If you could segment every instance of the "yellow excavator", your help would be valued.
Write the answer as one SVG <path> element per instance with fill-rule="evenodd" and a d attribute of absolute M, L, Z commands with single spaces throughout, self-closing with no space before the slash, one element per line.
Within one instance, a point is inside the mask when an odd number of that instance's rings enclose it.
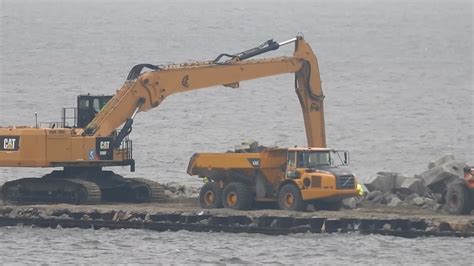
<path fill-rule="evenodd" d="M 312 147 L 325 147 L 324 122 L 322 101 L 324 97 L 321 92 L 317 60 L 310 47 L 300 35 L 293 39 L 280 43 L 270 40 L 255 48 L 236 54 L 222 54 L 213 60 L 209 61 L 161 66 L 149 64 L 140 64 L 133 67 L 122 87 L 112 96 L 103 96 L 84 95 L 78 96 L 77 109 L 71 110 L 74 115 L 68 115 L 68 109 L 63 109 L 61 121 L 45 127 L 37 126 L 13 126 L 0 128 L 0 167 L 63 167 L 40 178 L 24 178 L 10 181 L 3 184 L 1 193 L 4 201 L 17 202 L 61 202 L 77 204 L 96 203 L 103 201 L 140 202 L 159 201 L 163 199 L 163 187 L 150 180 L 125 178 L 111 171 L 104 171 L 102 167 L 117 166 L 130 166 L 131 171 L 135 171 L 135 163 L 132 157 L 132 143 L 128 136 L 131 132 L 134 117 L 140 112 L 145 112 L 157 107 L 170 95 L 218 85 L 235 88 L 243 81 L 287 73 L 296 73 L 297 93 L 303 109 L 308 145 Z M 290 43 L 296 43 L 294 55 L 262 59 L 248 59 L 273 50 Z M 151 71 L 144 72 L 145 67 Z"/>

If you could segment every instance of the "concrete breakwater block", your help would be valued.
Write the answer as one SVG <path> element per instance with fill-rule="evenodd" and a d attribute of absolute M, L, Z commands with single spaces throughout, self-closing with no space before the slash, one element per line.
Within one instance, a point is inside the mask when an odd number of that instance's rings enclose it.
<path fill-rule="evenodd" d="M 454 155 L 449 153 L 448 153 L 439 158 L 435 160 L 430 162 L 428 165 L 428 169 L 431 169 L 439 165 L 441 165 L 451 161 L 454 161 L 455 159 Z"/>
<path fill-rule="evenodd" d="M 406 195 L 411 195 L 409 194 L 415 193 L 419 195 L 424 195 L 429 192 L 429 190 L 425 185 L 423 180 L 411 177 L 405 177 L 401 182 L 400 186 L 394 188 L 395 191 L 400 192 Z"/>
<path fill-rule="evenodd" d="M 424 184 L 423 180 L 408 176 L 400 173 L 390 172 L 378 172 L 377 176 L 368 178 L 366 181 L 365 186 L 371 191 L 380 191 L 384 193 L 390 193 L 399 192 L 408 195 L 414 193 L 421 195 L 425 195 L 429 191 Z"/>
<path fill-rule="evenodd" d="M 433 192 L 440 193 L 443 191 L 437 191 L 439 183 L 445 185 L 453 180 L 464 177 L 463 169 L 465 166 L 465 162 L 458 161 L 452 160 L 454 161 L 449 161 L 439 165 L 437 165 L 426 171 L 421 174 L 421 176 L 424 181 L 425 185 L 429 187 Z"/>
<path fill-rule="evenodd" d="M 397 173 L 385 172 L 378 172 L 376 176 L 374 177 L 370 177 L 366 180 L 365 185 L 368 189 L 370 191 L 372 191 L 391 192 L 396 185 L 397 179 Z"/>

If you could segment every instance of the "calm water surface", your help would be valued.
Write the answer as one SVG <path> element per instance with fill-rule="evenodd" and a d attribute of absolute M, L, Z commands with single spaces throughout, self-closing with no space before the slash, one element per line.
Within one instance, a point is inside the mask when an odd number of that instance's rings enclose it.
<path fill-rule="evenodd" d="M 2 249 L 0 259 L 4 262 L 16 262 L 20 257 L 24 262 L 39 263 L 137 263 L 200 263 L 223 264 L 231 263 L 286 264 L 308 264 L 317 263 L 332 264 L 336 263 L 381 264 L 449 264 L 456 263 L 472 265 L 472 258 L 465 255 L 472 251 L 474 239 L 442 238 L 430 238 L 408 239 L 375 235 L 363 236 L 356 233 L 331 235 L 327 234 L 297 234 L 286 236 L 269 236 L 257 234 L 197 233 L 184 231 L 174 232 L 158 232 L 139 230 L 118 230 L 44 229 L 25 227 L 0 228 Z"/>

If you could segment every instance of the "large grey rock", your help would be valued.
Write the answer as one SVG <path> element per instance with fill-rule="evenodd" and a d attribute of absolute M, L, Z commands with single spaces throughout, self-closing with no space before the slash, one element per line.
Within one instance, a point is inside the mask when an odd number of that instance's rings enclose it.
<path fill-rule="evenodd" d="M 441 165 L 445 163 L 450 161 L 454 161 L 455 159 L 454 155 L 449 153 L 448 153 L 437 159 L 433 161 L 428 164 L 428 169 L 431 169 L 439 165 Z"/>
<path fill-rule="evenodd" d="M 415 198 L 419 197 L 419 195 L 415 193 L 414 193 L 412 194 L 411 194 L 406 197 L 405 197 L 404 201 L 408 203 L 414 199 Z"/>
<path fill-rule="evenodd" d="M 415 197 L 417 198 L 414 198 L 411 202 L 412 205 L 421 206 L 423 206 L 425 203 L 424 198 L 420 197 Z"/>
<path fill-rule="evenodd" d="M 367 199 L 371 201 L 372 200 L 377 197 L 382 196 L 383 196 L 383 192 L 379 191 L 375 190 L 377 191 L 372 191 L 368 193 L 367 198 Z"/>
<path fill-rule="evenodd" d="M 428 198 L 424 198 L 424 201 L 423 208 L 430 209 L 435 209 L 435 207 L 437 204 L 435 200 Z"/>
<path fill-rule="evenodd" d="M 402 203 L 402 201 L 397 197 L 393 197 L 387 205 L 387 206 L 394 207 L 400 206 Z"/>
<path fill-rule="evenodd" d="M 350 198 L 347 198 L 342 201 L 342 204 L 344 208 L 349 209 L 353 209 L 357 208 L 358 204 L 358 200 L 354 197 Z"/>
<path fill-rule="evenodd" d="M 378 172 L 376 177 L 370 177 L 366 180 L 365 185 L 370 191 L 374 191 L 376 190 L 384 192 L 390 192 L 396 187 L 397 179 L 397 173 L 387 172 Z"/>
<path fill-rule="evenodd" d="M 372 191 L 367 194 L 367 200 L 368 200 L 374 203 L 383 203 L 385 201 L 384 194 L 383 192 L 376 190 L 377 191 Z"/>
<path fill-rule="evenodd" d="M 62 214 L 57 218 L 65 220 L 70 219 L 72 219 L 69 215 L 64 213 L 65 214 Z"/>
<path fill-rule="evenodd" d="M 463 178 L 463 168 L 465 167 L 465 163 L 460 161 L 450 161 L 443 164 L 438 165 L 422 173 L 421 176 L 424 181 L 424 184 L 431 189 L 434 193 L 441 193 L 444 191 L 439 191 L 445 189 L 445 185 L 450 182 L 454 180 L 459 178 Z"/>
<path fill-rule="evenodd" d="M 388 203 L 394 198 L 398 198 L 397 195 L 393 194 L 389 192 L 383 194 L 384 198 L 384 199 L 383 203 Z"/>
<path fill-rule="evenodd" d="M 379 195 L 377 196 L 370 201 L 374 203 L 379 203 L 384 204 L 385 202 L 386 204 L 385 199 L 383 195 Z"/>

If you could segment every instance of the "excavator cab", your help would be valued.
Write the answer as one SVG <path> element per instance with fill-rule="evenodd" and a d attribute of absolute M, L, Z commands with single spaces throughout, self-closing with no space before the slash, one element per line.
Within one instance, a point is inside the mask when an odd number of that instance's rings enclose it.
<path fill-rule="evenodd" d="M 89 94 L 85 95 L 79 95 L 77 98 L 77 127 L 82 128 L 86 127 L 94 118 L 96 115 L 106 104 L 113 96 L 107 95 L 92 95 Z"/>

